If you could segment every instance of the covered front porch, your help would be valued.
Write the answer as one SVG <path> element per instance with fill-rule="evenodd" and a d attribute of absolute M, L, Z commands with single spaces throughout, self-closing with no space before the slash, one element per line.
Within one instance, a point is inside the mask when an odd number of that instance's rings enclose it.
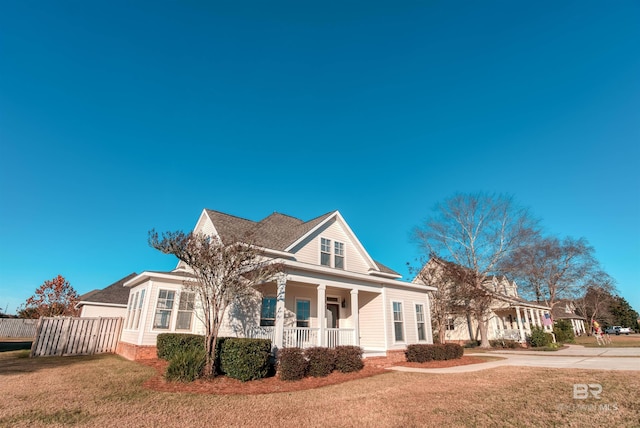
<path fill-rule="evenodd" d="M 494 310 L 495 315 L 494 318 L 493 339 L 514 340 L 522 343 L 526 342 L 526 337 L 530 335 L 533 327 L 539 327 L 550 333 L 553 329 L 550 311 L 544 308 L 529 306 L 514 306 L 516 305 Z"/>
<path fill-rule="evenodd" d="M 322 284 L 313 284 L 293 279 L 289 275 L 283 276 L 274 283 L 265 284 L 258 289 L 263 298 L 258 322 L 245 331 L 246 337 L 270 339 L 275 348 L 297 347 L 304 348 L 318 346 L 331 348 L 344 345 L 351 345 L 377 349 L 376 333 L 370 330 L 373 326 L 368 325 L 361 331 L 361 315 L 381 319 L 383 310 L 381 292 L 365 291 L 359 288 L 344 286 L 330 282 Z M 383 328 L 383 324 L 379 324 L 380 332 Z"/>

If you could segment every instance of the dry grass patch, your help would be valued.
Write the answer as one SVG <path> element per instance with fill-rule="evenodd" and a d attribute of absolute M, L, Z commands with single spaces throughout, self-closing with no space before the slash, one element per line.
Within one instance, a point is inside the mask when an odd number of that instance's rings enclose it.
<path fill-rule="evenodd" d="M 608 347 L 640 347 L 640 334 L 632 334 L 628 335 L 620 335 L 618 336 L 614 335 L 610 335 L 611 343 L 605 346 Z M 598 347 L 602 348 L 602 345 L 598 345 L 594 336 L 589 336 L 583 335 L 575 338 L 575 344 L 581 345 L 587 347 Z"/>
<path fill-rule="evenodd" d="M 393 372 L 317 389 L 260 395 L 224 395 L 158 392 L 144 388 L 143 383 L 156 374 L 154 369 L 110 355 L 105 356 L 0 360 L 0 426 L 24 427 L 59 426 L 98 427 L 109 426 L 128 427 L 243 426 L 284 427 L 305 425 L 311 427 L 340 426 L 524 426 L 640 426 L 640 403 L 636 397 L 640 386 L 640 372 L 569 370 L 505 367 L 464 374 L 426 374 Z M 603 386 L 602 400 L 573 400 L 573 383 L 599 383 Z M 614 404 L 609 410 L 576 406 Z"/>

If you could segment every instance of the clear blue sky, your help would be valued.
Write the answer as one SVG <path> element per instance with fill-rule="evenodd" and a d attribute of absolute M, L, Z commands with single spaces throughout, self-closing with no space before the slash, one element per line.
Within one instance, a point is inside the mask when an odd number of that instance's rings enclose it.
<path fill-rule="evenodd" d="M 414 262 L 419 252 L 408 236 L 431 212 L 434 204 L 458 192 L 482 191 L 512 194 L 540 218 L 549 234 L 588 238 L 605 270 L 616 279 L 621 294 L 640 312 L 640 3 L 636 1 L 447 2 L 264 2 L 137 2 L 111 1 L 13 1 L 0 5 L 0 306 L 12 313 L 41 283 L 61 273 L 81 293 L 105 286 L 134 271 L 173 269 L 176 260 L 147 247 L 147 230 L 191 230 L 204 207 L 256 220 L 278 211 L 306 220 L 338 208 L 373 257 L 408 276 L 406 262 Z"/>

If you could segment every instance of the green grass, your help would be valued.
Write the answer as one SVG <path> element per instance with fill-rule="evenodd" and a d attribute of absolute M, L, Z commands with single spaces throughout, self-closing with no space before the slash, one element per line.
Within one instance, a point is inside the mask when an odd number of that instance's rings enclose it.
<path fill-rule="evenodd" d="M 640 347 L 640 334 L 631 334 L 629 335 L 618 335 L 620 336 L 612 335 L 609 336 L 611 340 L 611 344 L 606 345 L 606 347 Z M 575 344 L 581 345 L 587 347 L 603 347 L 600 345 L 598 345 L 594 336 L 589 336 L 583 335 L 575 338 Z"/>

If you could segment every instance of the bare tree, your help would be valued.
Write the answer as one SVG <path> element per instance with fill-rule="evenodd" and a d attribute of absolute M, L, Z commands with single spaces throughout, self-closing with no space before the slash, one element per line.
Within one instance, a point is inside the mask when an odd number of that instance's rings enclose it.
<path fill-rule="evenodd" d="M 616 288 L 614 279 L 605 272 L 600 271 L 592 275 L 588 283 L 584 296 L 575 301 L 577 312 L 588 320 L 590 326 L 593 326 L 594 321 L 608 323 L 612 322 L 613 316 L 610 310 L 612 305 L 615 301 Z"/>
<path fill-rule="evenodd" d="M 517 280 L 522 292 L 539 302 L 543 302 L 551 308 L 558 299 L 567 298 L 574 298 L 584 294 L 592 273 L 597 269 L 598 263 L 594 256 L 594 250 L 585 238 L 575 239 L 568 236 L 562 240 L 552 237 L 538 239 L 530 245 L 520 248 L 512 253 L 501 264 L 501 270 Z"/>
<path fill-rule="evenodd" d="M 465 299 L 469 310 L 478 322 L 481 340 L 481 347 L 489 347 L 488 332 L 488 324 L 492 299 L 491 292 L 484 285 L 485 280 L 497 270 L 499 263 L 514 251 L 528 244 L 536 234 L 536 223 L 525 208 L 519 207 L 510 196 L 479 193 L 477 194 L 458 194 L 436 206 L 434 215 L 427 219 L 423 225 L 414 229 L 414 237 L 426 254 L 435 254 L 443 260 L 454 263 L 461 267 L 457 280 L 462 284 L 460 298 Z"/>
<path fill-rule="evenodd" d="M 231 304 L 255 298 L 254 286 L 272 279 L 281 269 L 280 265 L 267 258 L 261 256 L 258 248 L 250 244 L 233 240 L 225 244 L 217 237 L 212 237 L 199 233 L 169 232 L 163 233 L 161 239 L 156 231 L 152 229 L 149 233 L 149 245 L 166 254 L 173 254 L 190 268 L 194 278 L 185 281 L 185 289 L 195 292 L 201 309 L 195 313 L 202 318 L 205 328 L 205 342 L 206 360 L 203 376 L 215 376 L 216 370 L 215 350 L 220 327 L 223 321 L 225 313 Z"/>

